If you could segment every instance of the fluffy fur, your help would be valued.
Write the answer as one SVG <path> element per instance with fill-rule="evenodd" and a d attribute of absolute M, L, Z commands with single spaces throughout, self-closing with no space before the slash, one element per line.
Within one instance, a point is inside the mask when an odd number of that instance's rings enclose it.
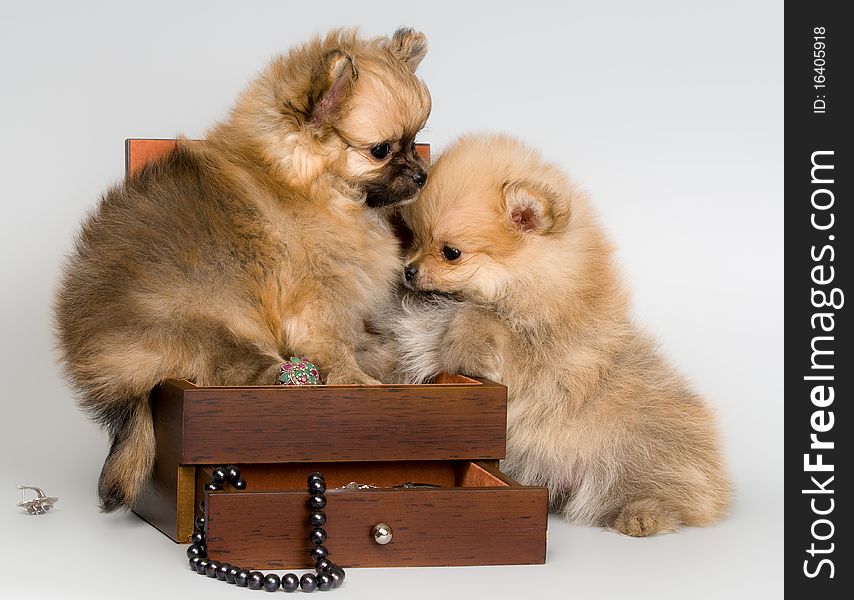
<path fill-rule="evenodd" d="M 427 50 L 423 34 L 404 28 L 389 38 L 362 40 L 352 31 L 335 31 L 274 59 L 238 100 L 228 118 L 209 131 L 206 142 L 179 141 L 177 149 L 105 193 L 96 211 L 84 222 L 55 300 L 55 312 L 61 358 L 81 397 L 81 406 L 110 431 L 112 445 L 100 476 L 99 491 L 103 510 L 132 507 L 153 466 L 154 444 L 149 391 L 165 378 L 186 378 L 204 385 L 273 384 L 281 362 L 294 354 L 316 362 L 328 383 L 377 383 L 374 365 L 357 362 L 358 353 L 371 358 L 371 336 L 364 329 L 373 309 L 389 302 L 401 265 L 398 245 L 386 217 L 387 208 L 410 200 L 422 185 L 426 171 L 414 149 L 414 138 L 430 114 L 430 94 L 414 72 Z M 389 154 L 378 159 L 371 151 L 387 143 Z"/>
<path fill-rule="evenodd" d="M 509 387 L 507 455 L 502 468 L 522 483 L 548 486 L 552 508 L 576 523 L 610 527 L 629 536 L 644 536 L 688 525 L 708 525 L 724 515 L 731 495 L 711 412 L 656 349 L 655 344 L 630 321 L 628 295 L 615 274 L 610 245 L 597 224 L 586 197 L 559 169 L 516 140 L 498 136 L 468 136 L 458 141 L 437 160 L 423 194 L 403 211 L 413 238 L 405 279 L 411 291 L 398 324 L 402 378 L 409 382 L 424 381 L 442 370 L 491 378 Z"/>

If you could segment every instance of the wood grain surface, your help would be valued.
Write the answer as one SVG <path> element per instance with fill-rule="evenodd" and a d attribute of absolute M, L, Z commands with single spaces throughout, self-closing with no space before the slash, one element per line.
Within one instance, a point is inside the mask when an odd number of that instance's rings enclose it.
<path fill-rule="evenodd" d="M 184 389 L 182 439 L 178 460 L 182 464 L 256 463 L 484 459 L 504 458 L 505 452 L 506 414 L 506 387 L 483 380 L 474 383 L 362 386 L 307 386 L 203 387 Z M 163 387 L 179 384 L 167 380 Z"/>
<path fill-rule="evenodd" d="M 446 463 L 443 467 L 461 485 L 434 489 L 327 490 L 326 523 L 332 561 L 347 567 L 495 565 L 502 564 L 536 564 L 545 562 L 547 515 L 547 489 L 507 484 L 476 463 Z M 211 558 L 246 567 L 284 569 L 311 567 L 309 556 L 307 493 L 301 488 L 278 491 L 252 491 L 251 472 L 246 480 L 250 488 L 242 492 L 225 490 L 208 494 L 207 552 Z M 372 527 L 380 521 L 393 527 L 393 540 L 387 545 L 377 545 L 372 536 Z M 370 477 L 370 471 L 359 472 L 357 468 L 346 476 Z M 342 479 L 330 479 L 332 487 Z"/>

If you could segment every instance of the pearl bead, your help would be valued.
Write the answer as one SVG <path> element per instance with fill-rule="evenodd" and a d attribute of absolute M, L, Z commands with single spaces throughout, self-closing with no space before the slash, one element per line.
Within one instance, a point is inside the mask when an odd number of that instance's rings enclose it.
<path fill-rule="evenodd" d="M 310 573 L 305 573 L 300 579 L 300 586 L 303 592 L 313 592 L 317 587 L 317 580 L 315 575 Z"/>
<path fill-rule="evenodd" d="M 329 574 L 325 573 L 317 574 L 317 588 L 321 591 L 328 591 L 332 589 L 334 582 L 332 578 Z"/>
<path fill-rule="evenodd" d="M 186 553 L 187 557 L 191 558 L 195 556 L 202 557 L 206 556 L 205 550 L 205 546 L 201 544 L 194 543 L 187 548 Z"/>
<path fill-rule="evenodd" d="M 205 568 L 205 572 L 208 577 L 212 578 L 216 578 L 217 574 L 217 570 L 220 565 L 219 561 L 211 560 Z"/>
<path fill-rule="evenodd" d="M 300 588 L 300 581 L 298 577 L 293 573 L 288 573 L 281 577 L 281 585 L 282 589 L 286 592 L 293 592 Z"/>
<path fill-rule="evenodd" d="M 263 589 L 273 592 L 280 588 L 289 593 L 301 588 L 305 592 L 310 593 L 316 590 L 326 591 L 341 586 L 345 578 L 344 570 L 328 559 L 329 551 L 323 544 L 327 539 L 327 533 L 323 527 L 328 519 L 323 509 L 327 503 L 325 495 L 327 488 L 325 480 L 320 472 L 312 472 L 307 479 L 307 487 L 310 495 L 309 504 L 312 510 L 309 521 L 313 528 L 308 537 L 314 546 L 309 553 L 315 561 L 317 574 L 307 573 L 300 577 L 290 572 L 280 577 L 273 573 L 265 575 L 259 571 L 250 571 L 230 564 L 208 559 L 206 553 L 204 528 L 206 524 L 205 515 L 199 515 L 195 520 L 196 531 L 190 537 L 191 544 L 187 550 L 190 568 L 208 576 L 254 590 Z M 236 465 L 217 467 L 212 470 L 212 480 L 204 485 L 205 491 L 221 491 L 224 483 L 230 483 L 238 490 L 247 489 L 247 484 Z M 204 512 L 205 501 L 201 500 L 198 507 Z"/>
<path fill-rule="evenodd" d="M 205 575 L 207 566 L 210 562 L 210 560 L 206 558 L 201 558 L 197 564 L 197 572 L 200 574 Z"/>
<path fill-rule="evenodd" d="M 329 553 L 328 549 L 324 545 L 319 545 L 314 547 L 310 551 L 310 555 L 315 561 L 321 558 L 328 557 Z"/>
<path fill-rule="evenodd" d="M 258 590 L 262 588 L 264 583 L 264 576 L 262 572 L 256 571 L 252 571 L 248 577 L 247 584 L 249 588 L 254 590 Z"/>
<path fill-rule="evenodd" d="M 309 535 L 309 539 L 313 545 L 317 546 L 321 545 L 326 541 L 327 537 L 326 531 L 322 528 L 317 527 L 312 530 Z"/>
<path fill-rule="evenodd" d="M 263 580 L 263 587 L 266 591 L 271 592 L 277 591 L 280 586 L 280 579 L 278 575 L 271 573 L 265 576 Z"/>
<path fill-rule="evenodd" d="M 201 559 L 201 557 L 197 556 L 193 556 L 189 558 L 189 565 L 190 569 L 197 572 L 198 568 L 198 563 Z"/>
<path fill-rule="evenodd" d="M 249 575 L 250 575 L 250 571 L 246 569 L 240 569 L 235 575 L 235 584 L 239 587 L 247 587 Z"/>
<path fill-rule="evenodd" d="M 221 467 L 216 467 L 212 472 L 212 479 L 214 483 L 222 484 L 226 482 L 228 477 L 225 469 Z"/>
<path fill-rule="evenodd" d="M 231 584 L 235 584 L 235 578 L 236 574 L 240 571 L 240 567 L 231 565 L 226 572 L 226 581 Z"/>

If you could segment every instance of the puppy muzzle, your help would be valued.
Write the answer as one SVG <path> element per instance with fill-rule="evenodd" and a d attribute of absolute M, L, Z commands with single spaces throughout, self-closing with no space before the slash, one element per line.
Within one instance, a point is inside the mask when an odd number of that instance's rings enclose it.
<path fill-rule="evenodd" d="M 428 176 L 425 166 L 415 151 L 393 158 L 378 176 L 365 184 L 367 206 L 376 207 L 401 205 L 414 199 L 417 194 L 426 183 Z"/>
<path fill-rule="evenodd" d="M 407 283 L 411 282 L 416 276 L 418 272 L 418 268 L 413 264 L 409 264 L 404 267 L 404 278 Z"/>

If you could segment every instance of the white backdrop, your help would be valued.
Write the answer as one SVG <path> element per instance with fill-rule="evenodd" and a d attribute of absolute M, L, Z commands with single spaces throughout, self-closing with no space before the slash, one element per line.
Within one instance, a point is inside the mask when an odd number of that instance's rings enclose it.
<path fill-rule="evenodd" d="M 110 597 L 119 585 L 129 598 L 171 593 L 232 596 L 240 593 L 193 576 L 184 567 L 183 550 L 131 515 L 99 515 L 94 487 L 106 449 L 106 437 L 78 412 L 55 364 L 50 325 L 50 301 L 62 261 L 80 221 L 108 184 L 122 178 L 125 137 L 203 136 L 207 126 L 222 116 L 244 84 L 272 55 L 331 26 L 358 25 L 369 35 L 387 34 L 403 24 L 426 32 L 432 48 L 419 70 L 432 92 L 434 112 L 421 138 L 439 151 L 462 131 L 505 131 L 531 142 L 587 186 L 620 253 L 621 266 L 634 292 L 637 318 L 658 336 L 664 349 L 717 409 L 736 488 L 733 516 L 716 527 L 639 541 L 550 519 L 548 564 L 538 567 L 354 570 L 344 593 L 351 598 L 386 597 L 406 590 L 415 596 L 484 594 L 511 598 L 529 592 L 565 597 L 780 597 L 782 586 L 782 3 L 769 2 L 441 2 L 166 2 L 4 2 L 0 14 L 0 282 L 0 370 L 3 386 L 0 486 L 0 561 L 5 571 L 0 595 L 12 597 Z M 19 513 L 17 483 L 40 485 L 62 499 L 54 513 L 36 518 Z"/>

